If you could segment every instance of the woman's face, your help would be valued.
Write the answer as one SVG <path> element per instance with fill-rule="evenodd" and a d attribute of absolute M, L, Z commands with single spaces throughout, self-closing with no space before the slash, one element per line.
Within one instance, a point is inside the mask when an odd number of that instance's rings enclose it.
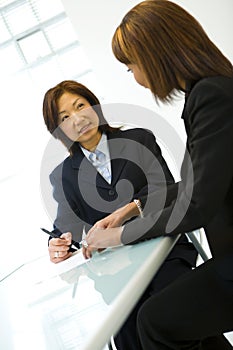
<path fill-rule="evenodd" d="M 130 72 L 132 72 L 134 76 L 134 78 L 138 84 L 139 84 L 146 88 L 150 88 L 149 87 L 147 83 L 146 79 L 143 73 L 138 66 L 139 65 L 133 64 L 128 64 L 127 66 Z"/>
<path fill-rule="evenodd" d="M 97 145 L 101 137 L 101 133 L 98 129 L 99 124 L 99 120 L 98 116 L 90 104 L 85 98 L 80 95 L 75 94 L 66 92 L 58 99 L 57 105 L 58 109 L 58 120 L 59 126 L 69 139 L 73 141 L 77 141 L 85 148 L 91 150 Z"/>

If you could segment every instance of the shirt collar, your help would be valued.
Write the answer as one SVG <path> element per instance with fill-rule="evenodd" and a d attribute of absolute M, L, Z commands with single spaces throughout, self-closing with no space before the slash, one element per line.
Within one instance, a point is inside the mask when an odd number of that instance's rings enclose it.
<path fill-rule="evenodd" d="M 108 143 L 107 137 L 108 136 L 104 133 L 103 132 L 100 140 L 96 148 L 97 149 L 105 154 L 106 158 L 106 159 L 110 159 Z M 88 160 L 89 158 L 89 157 L 92 152 L 84 148 L 80 145 L 80 147 L 82 151 L 86 157 Z"/>

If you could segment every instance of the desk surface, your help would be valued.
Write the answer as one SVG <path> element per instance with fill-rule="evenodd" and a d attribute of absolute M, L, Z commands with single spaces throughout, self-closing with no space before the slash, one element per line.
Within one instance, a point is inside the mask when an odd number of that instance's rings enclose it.
<path fill-rule="evenodd" d="M 81 253 L 75 254 L 66 265 L 62 263 L 55 265 L 50 263 L 47 256 L 34 261 L 24 266 L 0 284 L 1 316 L 1 327 L 0 348 L 6 350 L 19 350 L 24 349 L 43 350 L 69 350 L 73 349 L 88 350 L 102 350 L 112 334 L 116 333 L 156 272 L 172 248 L 178 238 L 163 237 L 130 246 L 124 246 L 108 249 L 100 253 L 95 253 L 92 259 L 85 261 L 80 261 Z"/>

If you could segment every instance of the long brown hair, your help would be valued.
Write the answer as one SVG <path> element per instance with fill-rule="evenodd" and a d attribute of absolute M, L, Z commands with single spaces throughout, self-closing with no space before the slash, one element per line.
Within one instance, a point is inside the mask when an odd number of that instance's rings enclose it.
<path fill-rule="evenodd" d="M 44 96 L 43 103 L 43 115 L 45 123 L 49 132 L 56 138 L 60 139 L 65 146 L 67 147 L 71 154 L 73 154 L 77 146 L 78 142 L 74 142 L 69 139 L 58 126 L 58 108 L 57 106 L 59 98 L 66 92 L 79 95 L 85 98 L 90 104 L 97 114 L 99 119 L 99 126 L 98 128 L 102 134 L 102 132 L 113 132 L 119 129 L 110 126 L 104 117 L 100 103 L 98 99 L 87 87 L 76 81 L 72 80 L 66 80 L 61 82 L 47 91 Z"/>
<path fill-rule="evenodd" d="M 209 38 L 197 20 L 177 4 L 167 0 L 145 0 L 134 7 L 125 15 L 122 21 L 115 31 L 112 41 L 112 49 L 115 56 L 119 61 L 125 64 L 137 64 L 140 69 L 143 73 L 155 98 L 164 101 L 169 101 L 177 90 L 183 90 L 180 81 L 191 84 L 205 77 L 220 75 L 231 77 L 233 76 L 233 68 L 231 63 L 222 53 Z"/>

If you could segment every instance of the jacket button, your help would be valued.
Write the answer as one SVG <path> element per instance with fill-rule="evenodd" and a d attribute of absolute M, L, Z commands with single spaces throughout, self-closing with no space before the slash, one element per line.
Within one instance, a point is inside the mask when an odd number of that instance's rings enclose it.
<path fill-rule="evenodd" d="M 109 190 L 109 192 L 108 192 L 110 196 L 112 196 L 116 193 L 115 192 L 114 190 Z"/>

